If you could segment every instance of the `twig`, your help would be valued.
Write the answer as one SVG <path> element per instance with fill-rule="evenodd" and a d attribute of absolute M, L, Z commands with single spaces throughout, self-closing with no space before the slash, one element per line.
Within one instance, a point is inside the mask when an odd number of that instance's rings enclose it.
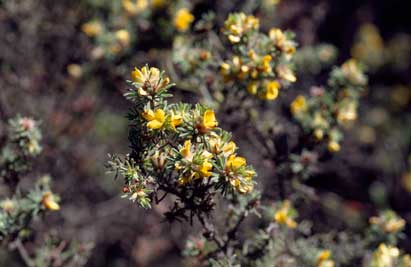
<path fill-rule="evenodd" d="M 34 265 L 34 263 L 21 241 L 20 239 L 17 239 L 9 246 L 13 249 L 17 249 L 17 250 L 25 264 L 29 267 L 33 267 Z"/>
<path fill-rule="evenodd" d="M 205 230 L 209 235 L 209 236 L 217 245 L 221 250 L 223 250 L 225 246 L 225 242 L 218 236 L 215 229 L 214 230 L 214 226 L 209 223 L 203 216 L 199 215 L 198 218 L 200 222 Z"/>

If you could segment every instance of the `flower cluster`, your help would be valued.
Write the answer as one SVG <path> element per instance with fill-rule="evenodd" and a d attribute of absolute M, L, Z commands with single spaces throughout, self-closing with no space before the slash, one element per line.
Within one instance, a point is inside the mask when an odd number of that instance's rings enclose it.
<path fill-rule="evenodd" d="M 376 68 L 382 65 L 384 60 L 384 52 L 383 54 L 384 47 L 384 43 L 378 29 L 375 25 L 368 23 L 361 25 L 361 26 L 357 34 L 355 43 L 351 49 L 352 56 L 367 65 L 373 68 Z"/>
<path fill-rule="evenodd" d="M 409 58 L 411 50 L 410 39 L 411 41 L 411 36 L 407 34 L 396 34 L 390 39 L 384 40 L 377 26 L 371 23 L 364 23 L 359 28 L 355 37 L 355 40 L 351 49 L 351 53 L 352 57 L 358 60 L 367 66 L 371 72 L 375 72 L 380 71 L 382 67 L 390 66 L 398 70 L 405 70 L 410 66 L 408 61 L 402 59 Z"/>
<path fill-rule="evenodd" d="M 38 127 L 39 123 L 32 119 L 27 117 L 22 117 L 18 116 L 17 118 L 10 120 L 10 133 L 11 141 L 17 144 L 18 146 L 25 155 L 36 156 L 41 152 L 41 147 L 39 143 L 41 139 L 41 134 Z"/>
<path fill-rule="evenodd" d="M 267 100 L 273 100 L 277 98 L 280 88 L 296 81 L 296 78 L 292 69 L 291 60 L 296 50 L 296 44 L 293 40 L 293 34 L 290 32 L 284 32 L 277 28 L 273 28 L 266 34 L 259 32 L 259 20 L 253 16 L 247 16 L 243 13 L 234 13 L 229 16 L 225 23 L 223 32 L 232 46 L 233 54 L 226 60 L 220 64 L 220 72 L 223 78 L 226 83 L 234 82 L 239 87 L 245 88 L 251 94 Z"/>
<path fill-rule="evenodd" d="M 307 98 L 302 95 L 297 96 L 290 106 L 291 112 L 296 120 L 301 124 L 305 131 L 311 133 L 315 139 L 319 141 L 328 138 L 328 149 L 332 152 L 336 152 L 340 150 L 340 142 L 343 135 L 340 126 L 348 126 L 357 119 L 357 111 L 359 98 L 361 93 L 367 84 L 367 78 L 362 71 L 360 64 L 352 59 L 346 62 L 340 67 L 333 70 L 329 79 L 327 88 L 319 87 L 315 87 L 311 88 L 311 97 Z"/>
<path fill-rule="evenodd" d="M 259 29 L 259 20 L 255 17 L 251 15 L 247 15 L 243 13 L 236 13 L 230 15 L 224 23 L 224 33 L 226 34 L 229 41 L 234 44 L 239 43 L 243 38 L 247 38 L 249 34 L 250 34 Z"/>
<path fill-rule="evenodd" d="M 92 8 L 98 11 L 95 18 L 92 18 L 81 26 L 81 30 L 89 37 L 93 39 L 95 46 L 91 54 L 92 58 L 98 59 L 104 57 L 109 59 L 126 53 L 132 49 L 142 38 L 139 33 L 146 31 L 151 27 L 155 29 L 157 24 L 164 23 L 165 18 L 169 21 L 172 21 L 169 26 L 173 28 L 172 32 L 165 33 L 167 38 L 171 38 L 174 32 L 183 32 L 187 31 L 194 20 L 194 16 L 192 15 L 188 6 L 181 6 L 180 1 L 148 0 L 124 0 L 120 1 L 108 1 L 103 4 L 97 4 L 92 1 L 88 3 Z M 155 21 L 159 16 L 161 21 Z M 166 18 L 164 14 L 171 14 Z"/>
<path fill-rule="evenodd" d="M 19 185 L 20 181 L 23 177 L 31 168 L 30 160 L 39 155 L 41 151 L 40 140 L 41 142 L 41 133 L 38 127 L 39 123 L 31 118 L 27 117 L 16 116 L 15 118 L 9 120 L 9 128 L 6 142 L 4 147 L 0 147 L 2 152 L 0 155 L 0 178 L 4 179 L 5 185 L 7 184 L 6 197 L 0 200 L 0 240 L 11 238 L 28 227 L 33 218 L 47 211 L 56 211 L 60 209 L 58 202 L 59 198 L 50 191 L 50 177 L 46 175 L 40 178 L 32 189 L 27 193 L 20 189 Z"/>
<path fill-rule="evenodd" d="M 399 232 L 403 230 L 405 226 L 405 220 L 398 216 L 394 211 L 388 210 L 383 212 L 377 216 L 375 216 L 370 218 L 370 224 L 375 226 L 381 231 L 387 233 L 395 233 Z"/>
<path fill-rule="evenodd" d="M 98 45 L 92 50 L 92 57 L 97 59 L 104 56 L 108 57 L 112 57 L 117 55 L 129 49 L 131 41 L 131 37 L 130 30 L 125 27 L 119 28 L 112 30 L 107 29 L 103 22 L 98 20 L 91 20 L 91 21 L 84 23 L 81 28 L 84 33 L 89 37 L 94 39 Z"/>
<path fill-rule="evenodd" d="M 111 168 L 125 177 L 124 193 L 144 207 L 149 207 L 151 201 L 156 200 L 160 190 L 177 195 L 183 207 L 188 199 L 192 199 L 198 194 L 199 205 L 207 206 L 212 195 L 218 190 L 224 193 L 231 192 L 248 193 L 253 189 L 255 172 L 251 166 L 247 165 L 245 158 L 238 156 L 236 144 L 232 141 L 229 133 L 218 127 L 218 123 L 213 110 L 199 104 L 194 106 L 184 103 L 176 103 L 170 104 L 164 99 L 170 95 L 167 91 L 172 85 L 167 77 L 159 69 L 146 67 L 132 71 L 130 84 L 134 87 L 124 95 L 135 104 L 133 110 L 129 117 L 131 121 L 130 140 L 133 151 L 123 160 L 117 157 L 112 157 L 110 164 Z"/>
<path fill-rule="evenodd" d="M 16 234 L 28 227 L 32 219 L 36 216 L 38 216 L 46 211 L 56 211 L 60 209 L 58 202 L 59 198 L 50 191 L 50 176 L 45 176 L 40 178 L 33 189 L 24 196 L 16 194 L 10 198 L 7 198 L 0 201 L 0 240 Z"/>
<path fill-rule="evenodd" d="M 407 267 L 411 266 L 411 256 L 407 254 L 403 255 L 402 256 L 400 251 L 397 247 L 388 245 L 381 243 L 378 247 L 378 249 L 374 251 L 370 265 L 372 267 L 392 267 L 396 266 L 401 267 Z"/>
<path fill-rule="evenodd" d="M 9 142 L 2 150 L 0 156 L 0 167 L 1 165 L 0 176 L 6 179 L 13 173 L 19 173 L 28 170 L 30 165 L 28 159 L 36 156 L 40 153 L 42 149 L 40 144 L 41 136 L 38 126 L 39 123 L 31 118 L 18 116 L 9 121 L 9 127 L 8 132 Z"/>
<path fill-rule="evenodd" d="M 403 231 L 405 228 L 406 222 L 392 210 L 386 210 L 379 213 L 378 216 L 374 216 L 369 219 L 370 226 L 368 230 L 369 240 L 374 244 L 382 243 L 383 242 L 389 244 L 396 244 L 398 239 L 403 236 Z"/>

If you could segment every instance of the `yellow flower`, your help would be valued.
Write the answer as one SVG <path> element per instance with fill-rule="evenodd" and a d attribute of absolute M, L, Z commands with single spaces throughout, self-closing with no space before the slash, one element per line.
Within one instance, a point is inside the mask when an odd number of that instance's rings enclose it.
<path fill-rule="evenodd" d="M 270 39 L 273 40 L 274 44 L 279 47 L 283 46 L 286 40 L 286 36 L 284 34 L 281 29 L 276 28 L 272 28 L 271 30 L 270 28 L 269 35 Z"/>
<path fill-rule="evenodd" d="M 226 155 L 230 155 L 234 153 L 236 149 L 237 148 L 235 143 L 232 141 L 230 141 L 230 142 L 224 145 L 223 147 L 223 151 Z"/>
<path fill-rule="evenodd" d="M 93 22 L 88 22 L 82 25 L 81 29 L 87 36 L 92 37 L 98 36 L 98 35 L 102 33 L 103 29 L 102 25 L 99 22 L 95 21 L 91 21 Z"/>
<path fill-rule="evenodd" d="M 361 25 L 356 37 L 357 40 L 351 49 L 351 55 L 355 58 L 363 62 L 372 67 L 378 67 L 383 63 L 384 59 L 384 42 L 377 27 L 375 25 L 368 23 Z"/>
<path fill-rule="evenodd" d="M 393 266 L 394 261 L 398 258 L 400 253 L 398 248 L 392 246 L 388 246 L 383 243 L 379 245 L 378 249 L 374 252 L 372 262 L 372 266 L 379 267 L 389 267 Z"/>
<path fill-rule="evenodd" d="M 228 156 L 234 153 L 236 149 L 237 148 L 235 143 L 233 141 L 227 142 L 229 143 L 222 144 L 222 140 L 221 140 L 220 136 L 213 132 L 210 135 L 208 142 L 211 150 L 209 150 L 215 154 L 219 154 L 221 152 L 226 156 Z"/>
<path fill-rule="evenodd" d="M 249 56 L 251 60 L 255 60 L 257 56 L 254 50 L 252 48 L 250 51 L 249 49 L 248 56 Z"/>
<path fill-rule="evenodd" d="M 120 45 L 116 43 L 114 44 L 112 44 L 109 49 L 110 52 L 115 55 L 121 52 L 122 48 L 121 45 Z"/>
<path fill-rule="evenodd" d="M 378 216 L 378 217 L 374 216 L 370 218 L 369 223 L 370 221 L 370 224 L 376 225 L 383 231 L 387 233 L 396 233 L 404 229 L 405 224 L 405 220 L 400 217 L 397 216 L 394 212 L 390 211 L 386 211 Z"/>
<path fill-rule="evenodd" d="M 151 129 L 157 129 L 161 128 L 164 124 L 165 120 L 165 112 L 161 109 L 156 109 L 154 113 L 152 110 L 147 110 L 142 113 L 143 118 L 144 118 L 150 122 L 147 123 L 147 127 Z"/>
<path fill-rule="evenodd" d="M 241 184 L 237 185 L 237 189 L 240 193 L 244 194 L 252 191 L 253 189 L 253 185 L 252 183 L 248 184 L 240 183 Z"/>
<path fill-rule="evenodd" d="M 276 70 L 279 77 L 280 78 L 285 80 L 289 82 L 296 82 L 297 78 L 296 77 L 290 68 L 285 66 L 280 65 L 280 66 L 277 67 Z"/>
<path fill-rule="evenodd" d="M 250 81 L 252 82 L 249 82 L 247 86 L 247 90 L 251 95 L 255 95 L 257 93 L 258 87 L 258 83 L 254 81 Z"/>
<path fill-rule="evenodd" d="M 231 154 L 228 158 L 226 162 L 226 172 L 229 176 L 229 183 L 239 192 L 244 194 L 250 192 L 253 188 L 253 184 L 252 179 L 255 174 L 253 170 L 243 168 L 246 164 L 246 159 L 242 157 L 236 156 L 235 154 Z"/>
<path fill-rule="evenodd" d="M 160 77 L 160 71 L 158 68 L 152 67 L 149 70 L 147 66 L 145 66 L 140 69 L 142 70 L 135 68 L 135 70 L 131 72 L 132 79 L 134 82 L 143 84 L 144 83 L 147 81 L 154 83 L 158 81 Z"/>
<path fill-rule="evenodd" d="M 165 0 L 152 0 L 152 3 L 153 7 L 158 8 L 160 8 L 164 6 L 166 2 Z"/>
<path fill-rule="evenodd" d="M 335 141 L 332 140 L 328 142 L 328 150 L 331 152 L 336 152 L 340 151 L 340 147 L 341 148 L 339 143 Z"/>
<path fill-rule="evenodd" d="M 286 36 L 280 29 L 276 28 L 272 28 L 269 32 L 269 36 L 271 40 L 273 40 L 275 46 L 279 49 L 286 54 L 286 59 L 290 59 L 293 54 L 294 54 L 296 50 L 294 44 L 289 40 L 288 40 Z"/>
<path fill-rule="evenodd" d="M 313 133 L 313 134 L 316 139 L 316 140 L 321 141 L 323 139 L 324 135 L 324 131 L 321 129 L 315 129 Z"/>
<path fill-rule="evenodd" d="M 241 80 L 245 79 L 247 76 L 250 69 L 247 65 L 242 65 L 240 68 L 240 72 L 238 74 L 238 78 Z"/>
<path fill-rule="evenodd" d="M 181 115 L 175 114 L 172 112 L 171 111 L 170 119 L 170 123 L 171 127 L 175 130 L 177 126 L 178 126 L 182 123 L 183 119 Z"/>
<path fill-rule="evenodd" d="M 122 3 L 124 10 L 130 15 L 136 15 L 143 11 L 143 10 L 147 8 L 148 4 L 148 1 L 146 0 L 135 0 L 135 3 L 132 2 L 132 0 L 123 0 Z"/>
<path fill-rule="evenodd" d="M 224 62 L 224 64 L 223 62 L 220 66 L 220 72 L 223 77 L 225 77 L 229 75 L 230 73 L 230 66 L 229 64 Z"/>
<path fill-rule="evenodd" d="M 47 192 L 43 194 L 42 201 L 43 206 L 47 209 L 52 211 L 56 211 L 60 209 L 60 208 L 59 204 L 55 201 L 53 194 L 51 192 Z"/>
<path fill-rule="evenodd" d="M 190 160 L 192 159 L 191 146 L 191 140 L 186 140 L 184 143 L 184 145 L 180 150 L 181 155 L 186 159 Z"/>
<path fill-rule="evenodd" d="M 246 160 L 245 158 L 234 155 L 230 155 L 228 159 L 227 158 L 226 166 L 229 170 L 234 171 L 235 171 L 243 166 L 247 165 L 246 164 Z"/>
<path fill-rule="evenodd" d="M 322 250 L 317 257 L 317 266 L 320 267 L 334 267 L 334 261 L 330 260 L 331 255 L 331 251 L 329 250 Z"/>
<path fill-rule="evenodd" d="M 225 22 L 224 27 L 228 33 L 227 32 L 228 37 L 227 37 L 230 42 L 234 44 L 235 44 L 240 42 L 243 35 L 252 30 L 254 30 L 258 29 L 259 25 L 259 20 L 255 17 L 251 15 L 247 16 L 243 13 L 238 13 L 234 14 L 231 14 Z"/>
<path fill-rule="evenodd" d="M 367 81 L 366 77 L 362 71 L 361 71 L 358 63 L 355 59 L 351 59 L 347 61 L 342 65 L 341 69 L 344 75 L 349 81 L 355 85 L 365 85 Z"/>
<path fill-rule="evenodd" d="M 297 114 L 303 112 L 304 112 L 307 110 L 307 106 L 306 99 L 303 95 L 298 95 L 295 100 L 291 103 L 290 107 L 291 111 L 293 114 Z"/>
<path fill-rule="evenodd" d="M 315 112 L 313 120 L 312 125 L 317 128 L 327 128 L 329 127 L 329 123 L 328 122 L 323 116 L 320 112 Z"/>
<path fill-rule="evenodd" d="M 333 267 L 335 266 L 334 261 L 330 260 L 327 260 L 322 262 L 317 266 L 320 267 Z"/>
<path fill-rule="evenodd" d="M 319 262 L 329 259 L 331 255 L 331 251 L 329 250 L 324 250 L 322 251 L 321 251 L 317 257 L 317 262 Z"/>
<path fill-rule="evenodd" d="M 357 119 L 357 105 L 353 102 L 352 102 L 342 106 L 342 108 L 338 110 L 337 117 L 338 122 L 343 123 L 343 124 L 348 122 L 353 121 Z"/>
<path fill-rule="evenodd" d="M 81 77 L 83 72 L 82 67 L 78 64 L 69 64 L 67 67 L 67 71 L 70 76 L 77 79 Z"/>
<path fill-rule="evenodd" d="M 254 16 L 250 15 L 248 15 L 245 19 L 245 23 L 244 21 L 245 27 L 247 30 L 252 29 L 257 30 L 259 27 L 259 19 Z"/>
<path fill-rule="evenodd" d="M 215 117 L 215 114 L 213 110 L 209 109 L 204 112 L 202 120 L 202 127 L 206 130 L 212 129 L 216 127 L 218 123 Z"/>
<path fill-rule="evenodd" d="M 130 42 L 130 36 L 128 31 L 124 29 L 122 29 L 115 32 L 116 39 L 120 42 L 120 44 L 124 46 L 128 46 Z"/>
<path fill-rule="evenodd" d="M 189 183 L 190 183 L 190 182 L 192 179 L 192 177 L 188 176 L 183 176 L 179 178 L 178 181 L 179 185 L 183 186 Z"/>
<path fill-rule="evenodd" d="M 148 94 L 147 90 L 149 86 L 153 87 L 151 88 L 154 92 L 155 93 L 162 89 L 168 85 L 170 81 L 168 77 L 163 78 L 161 77 L 161 73 L 159 69 L 154 67 L 148 68 L 147 66 L 143 66 L 140 70 L 136 68 L 131 73 L 131 77 L 133 82 L 138 83 L 141 85 L 138 89 L 138 93 L 142 96 L 148 95 Z"/>
<path fill-rule="evenodd" d="M 193 163 L 193 158 L 194 156 L 191 151 L 191 140 L 186 140 L 183 146 L 180 150 L 180 154 L 184 157 L 183 158 L 189 162 L 187 166 L 192 166 L 188 168 L 190 168 L 190 172 L 186 173 L 178 179 L 178 184 L 183 185 L 190 183 L 193 179 L 197 179 L 211 176 L 212 172 L 210 171 L 213 166 L 208 160 L 214 156 L 211 153 L 205 150 L 203 152 L 201 155 L 201 163 Z M 183 169 L 185 164 L 176 163 L 175 168 L 179 170 Z"/>
<path fill-rule="evenodd" d="M 250 192 L 253 190 L 253 184 L 251 183 L 244 183 L 238 178 L 233 177 L 233 178 L 229 179 L 231 180 L 229 181 L 232 186 L 238 190 L 238 192 L 242 193 L 243 194 Z M 251 179 L 252 178 L 248 179 L 251 180 Z"/>
<path fill-rule="evenodd" d="M 392 219 L 388 221 L 385 226 L 385 231 L 391 233 L 395 233 L 403 229 L 405 225 L 405 220 L 401 219 Z"/>
<path fill-rule="evenodd" d="M 41 149 L 41 147 L 38 141 L 34 139 L 33 139 L 29 140 L 29 141 L 27 145 L 27 148 L 29 153 L 34 155 L 40 153 Z"/>
<path fill-rule="evenodd" d="M 282 207 L 275 213 L 274 218 L 275 221 L 280 224 L 286 225 L 291 229 L 293 229 L 297 227 L 297 222 L 290 217 L 290 211 L 291 203 L 287 200 L 286 199 L 283 203 Z"/>
<path fill-rule="evenodd" d="M 14 200 L 13 202 L 11 199 L 6 199 L 1 202 L 0 203 L 0 208 L 2 208 L 6 213 L 10 213 L 14 210 L 15 206 Z"/>
<path fill-rule="evenodd" d="M 271 65 L 270 67 L 270 63 L 272 59 L 273 58 L 269 55 L 265 55 L 262 60 L 262 71 L 266 73 L 270 73 L 272 70 Z"/>
<path fill-rule="evenodd" d="M 264 5 L 270 7 L 268 6 L 273 6 L 277 5 L 282 1 L 280 0 L 265 0 L 263 1 Z"/>
<path fill-rule="evenodd" d="M 183 8 L 178 10 L 174 19 L 174 25 L 178 31 L 183 32 L 187 30 L 190 26 L 193 21 L 194 21 L 194 17 L 187 8 Z"/>
<path fill-rule="evenodd" d="M 266 85 L 266 90 L 264 94 L 263 93 L 263 98 L 267 100 L 273 100 L 277 98 L 280 85 L 278 81 L 268 81 Z"/>
<path fill-rule="evenodd" d="M 211 176 L 211 172 L 209 171 L 212 169 L 212 165 L 206 158 L 200 166 L 199 170 L 199 174 L 203 177 L 207 177 Z"/>
<path fill-rule="evenodd" d="M 406 267 L 411 267 L 411 256 L 408 254 L 407 254 L 403 256 L 402 259 L 402 263 L 403 265 L 401 266 Z"/>
<path fill-rule="evenodd" d="M 230 35 L 229 34 L 228 38 L 231 43 L 236 43 L 240 42 L 241 38 L 240 36 Z"/>

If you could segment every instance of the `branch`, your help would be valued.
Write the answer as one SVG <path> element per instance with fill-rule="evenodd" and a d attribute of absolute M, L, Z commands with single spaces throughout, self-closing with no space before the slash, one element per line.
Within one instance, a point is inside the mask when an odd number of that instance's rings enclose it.
<path fill-rule="evenodd" d="M 18 252 L 25 264 L 29 267 L 34 267 L 34 263 L 21 241 L 20 239 L 16 239 L 13 243 L 10 244 L 11 249 L 17 249 Z"/>
<path fill-rule="evenodd" d="M 198 218 L 203 227 L 207 234 L 209 239 L 213 240 L 216 243 L 220 250 L 224 250 L 225 248 L 225 243 L 218 235 L 213 225 L 208 222 L 202 215 L 199 215 Z"/>

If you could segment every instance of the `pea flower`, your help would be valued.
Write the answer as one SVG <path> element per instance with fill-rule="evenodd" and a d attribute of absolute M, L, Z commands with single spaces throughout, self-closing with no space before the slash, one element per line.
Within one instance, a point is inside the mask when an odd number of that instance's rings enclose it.
<path fill-rule="evenodd" d="M 129 15 L 133 16 L 138 14 L 145 10 L 148 6 L 148 1 L 146 0 L 135 0 L 134 2 L 131 0 L 123 0 L 122 3 L 122 5 L 124 9 Z"/>
<path fill-rule="evenodd" d="M 213 110 L 209 109 L 207 110 L 206 110 L 201 118 L 201 121 L 199 125 L 198 124 L 198 128 L 201 133 L 205 133 L 214 128 L 218 125 L 218 123 L 215 117 L 215 114 Z"/>
<path fill-rule="evenodd" d="M 170 124 L 173 130 L 176 130 L 176 127 L 180 125 L 181 125 L 182 121 L 183 121 L 183 117 L 180 115 L 176 114 L 175 115 L 173 111 L 172 110 L 170 117 Z"/>
<path fill-rule="evenodd" d="M 333 140 L 331 140 L 328 142 L 328 146 L 327 147 L 330 152 L 336 152 L 340 151 L 341 147 L 339 143 Z"/>
<path fill-rule="evenodd" d="M 148 66 L 145 66 L 140 69 L 135 68 L 131 73 L 131 77 L 133 82 L 137 84 L 137 91 L 140 96 L 146 96 L 150 94 L 155 94 L 162 90 L 166 89 L 169 85 L 170 81 L 168 77 L 164 77 L 158 68 L 153 68 L 155 67 L 148 68 Z"/>
<path fill-rule="evenodd" d="M 151 110 L 147 110 L 142 113 L 143 118 L 144 118 L 150 122 L 147 123 L 147 127 L 151 129 L 158 129 L 162 128 L 165 122 L 165 114 L 164 110 L 160 109 L 156 109 L 153 113 L 153 110 L 149 109 Z"/>
<path fill-rule="evenodd" d="M 189 183 L 194 180 L 201 178 L 206 178 L 211 176 L 211 170 L 213 166 L 209 161 L 210 158 L 212 158 L 212 154 L 205 150 L 200 153 L 192 153 L 191 148 L 192 145 L 191 140 L 186 140 L 183 146 L 179 151 L 181 155 L 185 161 L 181 162 L 177 162 L 175 165 L 175 169 L 178 171 L 183 171 L 182 175 L 178 180 L 179 185 L 185 185 Z"/>
<path fill-rule="evenodd" d="M 371 217 L 369 221 L 371 225 L 375 225 L 376 226 L 381 230 L 386 233 L 395 233 L 399 232 L 404 229 L 406 223 L 405 220 L 398 216 L 395 212 L 390 210 L 385 210 L 387 211 L 382 212 L 377 216 L 375 216 Z"/>
<path fill-rule="evenodd" d="M 174 25 L 178 31 L 183 32 L 187 31 L 191 24 L 194 20 L 194 17 L 187 8 L 181 8 L 183 9 L 179 9 L 176 14 L 174 20 Z"/>
<path fill-rule="evenodd" d="M 56 211 L 60 209 L 60 207 L 59 205 L 54 198 L 54 195 L 50 192 L 48 191 L 43 194 L 42 201 L 43 206 L 47 209 L 52 211 Z"/>
<path fill-rule="evenodd" d="M 251 180 L 255 173 L 253 170 L 246 168 L 246 159 L 242 157 L 237 156 L 233 154 L 228 157 L 226 164 L 226 172 L 229 177 L 229 181 L 231 185 L 235 188 L 241 193 L 246 193 L 250 192 L 253 188 L 253 184 Z"/>
<path fill-rule="evenodd" d="M 99 35 L 103 32 L 103 29 L 102 24 L 96 21 L 91 21 L 82 25 L 81 29 L 87 36 L 91 37 L 95 37 Z"/>
<path fill-rule="evenodd" d="M 373 254 L 371 265 L 373 267 L 392 267 L 394 263 L 399 256 L 400 254 L 399 249 L 393 246 L 387 245 L 383 243 L 381 244 L 380 244 L 378 248 Z"/>
<path fill-rule="evenodd" d="M 367 83 L 367 79 L 363 72 L 361 70 L 358 62 L 354 59 L 350 59 L 341 66 L 341 69 L 345 77 L 354 85 L 363 86 Z"/>
<path fill-rule="evenodd" d="M 286 225 L 288 228 L 293 229 L 297 227 L 297 222 L 292 218 L 293 212 L 291 208 L 291 204 L 290 201 L 286 200 L 285 200 L 282 205 L 280 209 L 276 212 L 274 216 L 274 220 L 278 223 L 282 225 Z"/>
<path fill-rule="evenodd" d="M 292 113 L 294 114 L 298 114 L 307 110 L 307 105 L 306 98 L 302 95 L 300 95 L 291 103 L 290 108 Z"/>
<path fill-rule="evenodd" d="M 329 250 L 324 250 L 320 252 L 317 257 L 317 267 L 334 267 L 334 261 L 330 259 L 331 255 L 331 251 Z"/>
<path fill-rule="evenodd" d="M 280 86 L 279 82 L 274 80 L 275 81 L 270 81 L 266 83 L 266 91 L 263 93 L 262 98 L 268 100 L 273 100 L 277 98 L 278 97 L 278 93 Z"/>
<path fill-rule="evenodd" d="M 228 39 L 231 43 L 235 44 L 240 42 L 242 37 L 251 31 L 259 29 L 259 20 L 255 17 L 251 15 L 248 16 L 243 13 L 235 13 L 229 15 L 228 19 L 224 22 L 224 29 L 226 33 Z"/>
<path fill-rule="evenodd" d="M 127 47 L 129 45 L 130 41 L 130 35 L 128 31 L 124 29 L 123 29 L 116 31 L 115 34 L 116 39 L 119 41 L 122 46 Z"/>

